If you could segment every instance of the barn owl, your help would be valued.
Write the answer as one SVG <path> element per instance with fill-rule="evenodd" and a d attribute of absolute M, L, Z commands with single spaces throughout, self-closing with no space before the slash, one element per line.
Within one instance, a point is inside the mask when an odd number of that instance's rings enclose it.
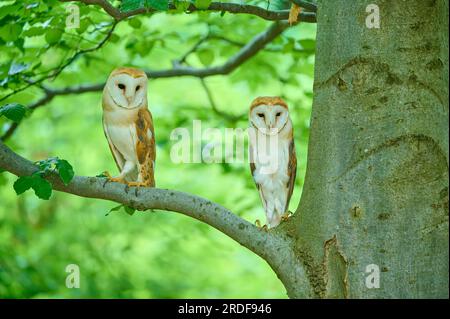
<path fill-rule="evenodd" d="M 103 90 L 102 104 L 103 108 L 103 128 L 111 151 L 120 173 L 117 177 L 111 177 L 108 172 L 105 172 L 110 181 L 125 183 L 130 186 L 143 186 L 154 187 L 155 147 L 155 141 L 152 116 L 147 107 L 147 76 L 143 71 L 132 68 L 123 67 L 115 69 L 110 75 Z"/>
<path fill-rule="evenodd" d="M 251 172 L 255 183 L 258 189 L 265 212 L 268 224 L 270 228 L 276 227 L 281 221 L 289 216 L 288 209 L 289 202 L 292 194 L 296 175 L 296 167 L 297 163 L 294 144 L 292 123 L 290 118 L 287 104 L 280 97 L 258 97 L 252 102 L 249 113 L 249 155 Z"/>

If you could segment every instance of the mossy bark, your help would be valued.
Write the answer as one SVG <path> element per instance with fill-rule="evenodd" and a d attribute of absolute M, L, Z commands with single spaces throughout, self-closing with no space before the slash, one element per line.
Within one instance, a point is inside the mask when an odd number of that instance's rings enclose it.
<path fill-rule="evenodd" d="M 366 7 L 372 1 L 323 0 L 318 3 L 317 51 L 307 172 L 302 197 L 292 225 L 284 228 L 295 227 L 296 247 L 309 258 L 302 259 L 313 287 L 313 297 L 384 298 L 448 298 L 449 295 L 448 161 L 448 0 L 373 1 L 380 8 L 380 28 L 367 28 L 366 23 Z M 369 289 L 366 285 L 366 266 L 376 264 L 380 270 L 380 287 Z M 291 297 L 303 296 L 302 287 L 289 291 Z"/>

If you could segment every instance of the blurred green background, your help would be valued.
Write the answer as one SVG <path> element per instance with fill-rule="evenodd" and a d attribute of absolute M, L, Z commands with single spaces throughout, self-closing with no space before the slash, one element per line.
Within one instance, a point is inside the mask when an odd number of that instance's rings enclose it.
<path fill-rule="evenodd" d="M 39 200 L 31 190 L 18 197 L 11 186 L 17 177 L 5 172 L 0 174 L 0 298 L 286 298 L 285 289 L 265 261 L 216 230 L 193 219 L 171 212 L 137 212 L 132 217 L 122 212 L 106 214 L 116 203 L 85 198 L 54 192 L 49 201 Z M 253 16 L 214 13 L 176 14 L 163 12 L 148 16 L 140 16 L 120 23 L 110 41 L 100 50 L 79 57 L 55 79 L 45 80 L 45 85 L 54 88 L 103 82 L 114 67 L 125 65 L 157 70 L 170 68 L 172 60 L 179 58 L 206 34 L 215 35 L 186 59 L 189 65 L 200 68 L 223 63 L 253 37 L 268 28 L 272 23 Z M 170 132 L 177 127 L 191 128 L 193 119 L 201 119 L 203 128 L 247 128 L 247 118 L 234 122 L 214 113 L 199 79 L 190 77 L 149 80 L 149 107 L 153 115 L 157 145 L 156 186 L 194 193 L 223 205 L 250 222 L 260 219 L 265 222 L 263 210 L 247 164 L 177 164 L 170 161 Z M 219 110 L 235 115 L 245 114 L 253 98 L 260 95 L 280 95 L 288 102 L 295 128 L 298 162 L 297 180 L 290 207 L 293 212 L 298 204 L 304 180 L 310 111 L 312 100 L 315 24 L 300 24 L 287 30 L 264 50 L 229 75 L 205 78 Z M 0 97 L 24 85 L 26 79 L 59 66 L 77 50 L 91 47 L 101 40 L 111 21 L 110 17 L 96 7 L 81 6 L 81 30 L 64 29 L 65 5 L 55 1 L 5 1 L 0 4 Z M 58 97 L 24 120 L 7 145 L 26 158 L 37 160 L 58 156 L 69 161 L 78 175 L 94 176 L 107 169 L 116 175 L 117 171 L 102 130 L 101 92 Z M 81 274 L 81 288 L 68 290 L 65 285 L 66 276 L 65 267 L 69 264 L 78 264 Z M 0 103 L 15 102 L 29 105 L 42 95 L 38 87 L 32 87 Z M 20 74 L 9 75 L 13 63 L 27 66 Z M 12 122 L 0 116 L 0 129 L 3 134 Z M 13 24 L 21 27 L 12 38 L 10 30 Z M 267 7 L 268 1 L 245 1 Z"/>

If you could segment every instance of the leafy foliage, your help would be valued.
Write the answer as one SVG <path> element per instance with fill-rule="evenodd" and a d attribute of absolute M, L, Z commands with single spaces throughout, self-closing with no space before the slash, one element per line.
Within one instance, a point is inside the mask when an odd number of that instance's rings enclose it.
<path fill-rule="evenodd" d="M 195 6 L 200 9 L 207 9 L 212 1 L 210 0 L 195 0 Z"/>
<path fill-rule="evenodd" d="M 48 200 L 52 193 L 52 185 L 44 177 L 49 173 L 56 172 L 66 186 L 74 178 L 74 172 L 72 166 L 65 160 L 55 157 L 47 159 L 35 163 L 40 168 L 30 176 L 22 176 L 17 179 L 13 186 L 17 196 L 32 188 L 38 198 Z"/>
<path fill-rule="evenodd" d="M 105 215 L 107 216 L 112 212 L 117 212 L 121 210 L 122 210 L 126 213 L 131 216 L 135 213 L 135 209 L 131 207 L 124 205 L 119 205 L 110 209 L 108 213 Z"/>
<path fill-rule="evenodd" d="M 38 174 L 34 174 L 30 176 L 22 176 L 18 178 L 14 184 L 14 189 L 18 196 L 31 188 L 33 189 L 37 197 L 41 199 L 48 200 L 52 193 L 52 187 L 50 183 Z"/>
<path fill-rule="evenodd" d="M 20 122 L 25 115 L 27 111 L 26 107 L 20 104 L 16 103 L 10 103 L 0 107 L 0 116 L 3 116 L 2 115 L 15 122 Z"/>
<path fill-rule="evenodd" d="M 57 173 L 64 183 L 69 183 L 74 171 L 60 160 L 50 159 L 37 164 L 42 173 L 27 177 L 15 186 L 22 195 L 18 197 L 10 186 L 0 187 L 0 297 L 11 298 L 168 298 L 256 298 L 286 298 L 285 289 L 265 262 L 211 227 L 177 214 L 163 212 L 134 214 L 132 219 L 120 214 L 103 215 L 113 206 L 109 202 L 53 193 L 50 201 L 39 200 L 30 190 L 37 188 L 41 198 L 48 194 L 48 189 L 41 185 L 49 172 Z M 197 68 L 223 64 L 255 36 L 269 27 L 271 23 L 252 16 L 200 12 L 185 15 L 187 1 L 173 2 L 179 9 L 133 17 L 119 23 L 110 39 L 99 49 L 79 56 L 56 77 L 51 77 L 77 52 L 97 46 L 111 27 L 112 19 L 96 6 L 80 5 L 80 29 L 70 29 L 65 25 L 67 4 L 58 1 L 10 0 L 0 2 L 0 100 L 13 92 L 18 92 L 2 101 L 0 105 L 16 103 L 26 107 L 43 97 L 39 86 L 28 87 L 29 83 L 50 76 L 41 83 L 49 88 L 63 88 L 104 82 L 112 69 L 124 65 L 153 70 L 167 69 L 202 38 L 208 38 L 186 60 L 186 65 Z M 157 145 L 156 186 L 194 193 L 221 204 L 251 222 L 264 218 L 262 206 L 246 163 L 184 164 L 171 162 L 170 151 L 174 141 L 169 138 L 175 127 L 184 127 L 191 131 L 193 119 L 201 119 L 203 128 L 246 128 L 248 124 L 245 115 L 241 120 L 229 121 L 213 111 L 198 78 L 181 77 L 149 81 L 149 107 L 153 115 Z M 252 99 L 259 95 L 280 95 L 289 103 L 294 126 L 299 168 L 290 210 L 294 211 L 300 197 L 305 170 L 312 89 L 315 25 L 300 24 L 289 29 L 255 56 L 229 75 L 206 78 L 218 108 L 231 115 L 245 114 Z M 101 171 L 115 172 L 116 168 L 101 128 L 101 92 L 57 97 L 49 104 L 37 110 L 23 123 L 8 142 L 26 158 L 41 159 L 56 154 L 73 164 L 79 175 L 92 176 Z M 65 266 L 71 263 L 79 264 L 83 280 L 80 289 L 68 289 L 65 285 Z M 282 1 L 244 1 L 274 10 L 283 5 Z M 0 130 L 3 134 L 12 120 L 3 114 L 0 118 Z M 10 174 L 1 173 L 0 185 L 11 185 L 14 181 Z M 202 146 L 215 141 L 210 138 L 202 137 Z M 125 207 L 113 211 L 122 212 Z"/>
<path fill-rule="evenodd" d="M 121 9 L 123 12 L 127 12 L 142 8 L 150 8 L 161 11 L 165 11 L 168 9 L 169 1 L 170 0 L 124 0 L 121 5 Z"/>

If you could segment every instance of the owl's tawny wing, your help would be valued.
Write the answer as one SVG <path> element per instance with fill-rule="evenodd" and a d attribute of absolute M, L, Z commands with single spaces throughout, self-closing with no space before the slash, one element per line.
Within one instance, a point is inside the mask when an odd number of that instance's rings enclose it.
<path fill-rule="evenodd" d="M 135 123 L 136 129 L 137 138 L 136 145 L 136 151 L 137 157 L 141 167 L 141 171 L 140 171 L 144 183 L 151 187 L 155 187 L 154 172 L 154 168 L 156 155 L 154 131 L 153 122 L 151 114 L 147 108 L 142 108 L 139 112 Z"/>
<path fill-rule="evenodd" d="M 103 128 L 105 136 L 108 142 L 109 146 L 110 149 L 116 164 L 120 172 L 122 171 L 125 161 L 124 157 L 122 155 L 113 144 L 109 135 L 108 129 L 107 129 L 104 118 L 102 118 Z"/>
<path fill-rule="evenodd" d="M 293 137 L 289 145 L 289 160 L 287 169 L 288 171 L 289 180 L 287 186 L 287 191 L 288 189 L 286 203 L 285 212 L 287 212 L 290 200 L 293 192 L 295 181 L 296 175 L 297 161 L 294 141 Z"/>

